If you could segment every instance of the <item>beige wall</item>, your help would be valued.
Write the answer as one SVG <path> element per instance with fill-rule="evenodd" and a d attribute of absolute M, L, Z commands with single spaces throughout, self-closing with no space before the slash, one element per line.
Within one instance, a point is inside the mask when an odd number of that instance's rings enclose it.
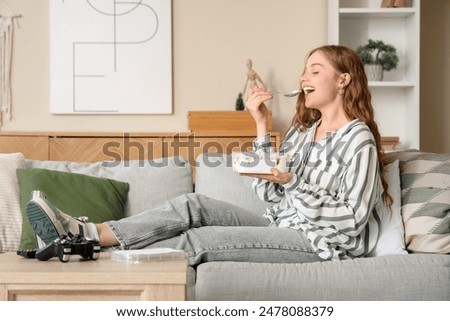
<path fill-rule="evenodd" d="M 253 59 L 254 67 L 266 84 L 273 89 L 291 90 L 297 86 L 305 55 L 309 49 L 327 43 L 327 1 L 320 0 L 173 0 L 173 47 L 174 83 L 173 88 L 174 100 L 173 115 L 100 115 L 51 115 L 49 109 L 49 0 L 8 0 L 8 4 L 16 14 L 21 14 L 20 25 L 15 34 L 13 76 L 13 119 L 4 123 L 1 131 L 83 131 L 155 132 L 187 131 L 187 114 L 189 110 L 233 110 L 237 95 L 244 85 L 246 77 L 246 59 Z M 271 104 L 275 129 L 284 131 L 294 112 L 294 100 L 278 97 Z"/>
<path fill-rule="evenodd" d="M 18 14 L 22 14 L 15 37 L 13 80 L 13 121 L 5 121 L 1 131 L 103 131 L 137 132 L 187 131 L 187 114 L 189 110 L 233 110 L 236 97 L 245 82 L 246 58 L 253 58 L 255 69 L 272 89 L 288 90 L 297 86 L 299 73 L 303 66 L 303 58 L 308 50 L 327 42 L 327 0 L 173 0 L 174 114 L 161 116 L 153 115 L 127 116 L 109 115 L 96 116 L 51 115 L 49 111 L 49 28 L 48 0 L 8 0 L 9 6 Z M 450 30 L 450 1 L 446 0 L 421 1 L 421 148 L 428 151 L 450 152 L 450 37 L 446 30 Z M 283 131 L 289 123 L 294 111 L 294 100 L 277 97 L 272 102 L 275 129 Z"/>
<path fill-rule="evenodd" d="M 421 104 L 421 149 L 432 152 L 450 152 L 450 32 L 450 1 L 446 0 L 430 0 L 421 2 Z"/>

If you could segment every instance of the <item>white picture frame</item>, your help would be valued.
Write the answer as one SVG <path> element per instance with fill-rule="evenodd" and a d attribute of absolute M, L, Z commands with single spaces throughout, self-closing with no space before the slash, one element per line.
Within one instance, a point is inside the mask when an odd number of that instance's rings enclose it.
<path fill-rule="evenodd" d="M 172 25 L 171 0 L 53 0 L 48 2 L 50 7 L 50 109 L 52 114 L 171 114 L 173 102 L 172 87 Z"/>

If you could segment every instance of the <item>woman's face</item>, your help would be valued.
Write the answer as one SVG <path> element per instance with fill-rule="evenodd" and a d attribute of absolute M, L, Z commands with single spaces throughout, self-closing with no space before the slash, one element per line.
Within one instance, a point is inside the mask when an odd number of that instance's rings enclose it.
<path fill-rule="evenodd" d="M 335 102 L 338 98 L 339 83 L 336 71 L 324 54 L 320 51 L 316 51 L 308 58 L 304 73 L 301 77 L 301 86 L 305 94 L 305 106 L 309 108 L 314 108 L 321 109 L 326 106 Z"/>

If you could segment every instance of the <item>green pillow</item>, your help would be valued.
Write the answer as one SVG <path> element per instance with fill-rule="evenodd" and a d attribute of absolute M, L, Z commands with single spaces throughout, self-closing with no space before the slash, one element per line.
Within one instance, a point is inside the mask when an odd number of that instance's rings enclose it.
<path fill-rule="evenodd" d="M 32 190 L 40 190 L 44 192 L 48 200 L 61 211 L 74 217 L 85 216 L 89 217 L 89 221 L 95 223 L 99 223 L 110 220 L 118 220 L 124 217 L 124 209 L 130 184 L 110 179 L 94 177 L 80 174 L 42 169 L 18 169 L 17 174 L 20 190 L 20 200 L 23 219 L 20 249 L 36 248 L 36 244 L 34 232 L 28 220 L 26 212 L 26 206 L 31 197 Z"/>

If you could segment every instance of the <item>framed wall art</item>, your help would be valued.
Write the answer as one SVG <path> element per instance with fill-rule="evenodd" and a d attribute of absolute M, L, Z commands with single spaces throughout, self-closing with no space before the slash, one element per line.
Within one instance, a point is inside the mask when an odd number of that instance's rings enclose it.
<path fill-rule="evenodd" d="M 172 43 L 171 0 L 51 0 L 50 4 L 50 101 L 52 114 L 172 114 Z"/>

